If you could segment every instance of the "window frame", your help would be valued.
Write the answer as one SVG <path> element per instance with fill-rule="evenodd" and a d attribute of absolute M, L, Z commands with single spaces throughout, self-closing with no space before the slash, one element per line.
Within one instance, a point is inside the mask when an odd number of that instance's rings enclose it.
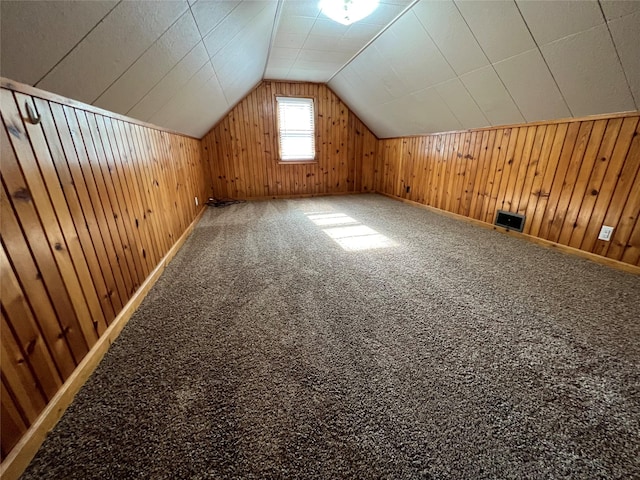
<path fill-rule="evenodd" d="M 303 95 L 281 94 L 274 94 L 274 102 L 276 117 L 276 140 L 278 152 L 278 164 L 285 165 L 308 164 L 318 164 L 317 123 L 318 125 L 317 98 L 313 95 Z M 278 98 L 294 98 L 307 99 L 312 101 L 313 111 L 313 131 L 314 153 L 314 159 L 299 159 L 283 160 L 282 157 L 281 143 L 279 105 Z"/>

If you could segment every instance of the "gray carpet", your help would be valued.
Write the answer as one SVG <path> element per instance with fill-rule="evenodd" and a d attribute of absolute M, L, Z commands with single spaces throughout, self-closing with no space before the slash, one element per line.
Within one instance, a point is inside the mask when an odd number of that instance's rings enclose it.
<path fill-rule="evenodd" d="M 256 202 L 209 210 L 38 453 L 23 478 L 79 479 L 176 478 L 316 478 L 463 479 L 640 478 L 640 278 L 375 195 Z M 397 245 L 358 251 L 347 251 L 326 233 L 358 247 L 379 237 L 345 237 L 369 227 Z"/>

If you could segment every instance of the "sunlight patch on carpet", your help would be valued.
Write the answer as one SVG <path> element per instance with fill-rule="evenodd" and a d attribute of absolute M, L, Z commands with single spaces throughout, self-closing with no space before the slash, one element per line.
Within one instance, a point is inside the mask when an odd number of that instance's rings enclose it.
<path fill-rule="evenodd" d="M 394 247 L 399 245 L 394 241 L 347 215 L 343 213 L 333 212 L 323 213 L 319 212 L 305 214 L 313 223 L 320 227 L 325 227 L 321 230 L 337 243 L 346 251 L 361 251 L 375 249 Z"/>

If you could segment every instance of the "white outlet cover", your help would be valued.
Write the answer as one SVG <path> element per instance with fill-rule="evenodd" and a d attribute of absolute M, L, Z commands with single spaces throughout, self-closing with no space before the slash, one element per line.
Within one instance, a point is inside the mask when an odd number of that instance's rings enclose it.
<path fill-rule="evenodd" d="M 601 240 L 610 241 L 614 228 L 615 227 L 607 226 L 602 226 L 598 239 Z"/>
<path fill-rule="evenodd" d="M 195 205 L 198 206 L 199 204 L 199 202 L 198 197 L 194 197 L 195 199 Z"/>

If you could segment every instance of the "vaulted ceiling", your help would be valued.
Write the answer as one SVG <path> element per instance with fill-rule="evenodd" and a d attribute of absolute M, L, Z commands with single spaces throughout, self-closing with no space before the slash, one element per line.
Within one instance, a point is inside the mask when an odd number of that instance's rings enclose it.
<path fill-rule="evenodd" d="M 262 79 L 326 82 L 380 138 L 418 134 L 640 109 L 640 0 L 590 0 L 574 1 L 382 0 L 374 14 L 350 26 L 342 26 L 321 14 L 317 0 L 10 1 L 1 0 L 0 75 L 72 98 L 200 138 Z"/>

